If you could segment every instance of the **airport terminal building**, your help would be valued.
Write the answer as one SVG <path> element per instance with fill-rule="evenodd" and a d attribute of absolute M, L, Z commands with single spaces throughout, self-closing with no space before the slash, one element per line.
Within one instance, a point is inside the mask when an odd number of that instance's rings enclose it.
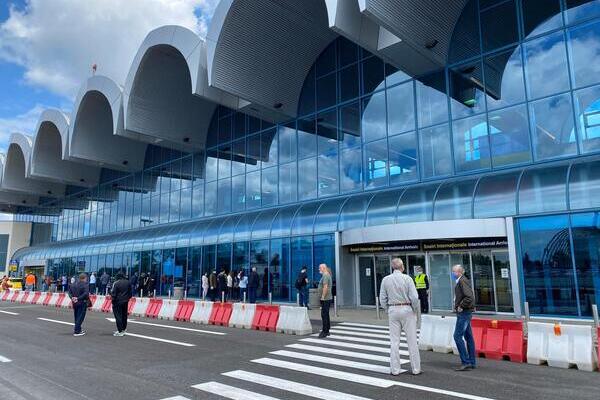
<path fill-rule="evenodd" d="M 390 273 L 390 258 L 401 257 L 412 275 L 415 265 L 423 266 L 431 279 L 430 306 L 433 311 L 450 311 L 453 297 L 450 266 L 462 263 L 474 287 L 478 312 L 522 314 L 527 301 L 532 314 L 591 318 L 591 305 L 600 301 L 600 0 L 221 0 L 213 17 L 205 40 L 183 27 L 165 26 L 149 33 L 136 54 L 123 87 L 103 75 L 84 81 L 70 116 L 53 109 L 43 113 L 35 132 L 13 134 L 6 155 L 1 157 L 0 211 L 13 212 L 17 221 L 34 222 L 33 228 L 48 232 L 46 243 L 20 249 L 11 257 L 20 270 L 59 276 L 82 271 L 148 273 L 155 277 L 159 295 L 182 286 L 190 297 L 199 297 L 201 274 L 214 270 L 235 271 L 256 267 L 261 276 L 260 295 L 284 302 L 296 300 L 295 280 L 301 266 L 308 266 L 313 281 L 319 279 L 317 264 L 324 262 L 333 268 L 339 305 L 352 307 L 373 306 L 382 277 Z"/>

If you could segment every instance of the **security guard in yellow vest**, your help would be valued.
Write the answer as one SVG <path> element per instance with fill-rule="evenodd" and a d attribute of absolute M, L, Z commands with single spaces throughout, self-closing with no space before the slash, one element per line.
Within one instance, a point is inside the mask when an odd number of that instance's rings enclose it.
<path fill-rule="evenodd" d="M 428 297 L 429 283 L 427 275 L 423 273 L 423 268 L 420 266 L 414 266 L 415 274 L 414 280 L 420 302 L 421 308 L 421 313 L 424 314 L 428 313 L 429 307 L 428 301 Z"/>

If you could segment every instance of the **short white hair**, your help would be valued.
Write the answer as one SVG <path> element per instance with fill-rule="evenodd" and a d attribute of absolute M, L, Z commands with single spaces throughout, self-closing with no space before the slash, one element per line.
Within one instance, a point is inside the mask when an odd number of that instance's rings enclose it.
<path fill-rule="evenodd" d="M 464 274 L 464 269 L 462 265 L 461 264 L 457 264 L 452 267 L 452 271 L 456 271 L 462 273 L 460 274 Z"/>
<path fill-rule="evenodd" d="M 394 269 L 401 270 L 399 271 L 404 271 L 404 264 L 401 258 L 394 258 L 391 260 L 392 268 Z"/>

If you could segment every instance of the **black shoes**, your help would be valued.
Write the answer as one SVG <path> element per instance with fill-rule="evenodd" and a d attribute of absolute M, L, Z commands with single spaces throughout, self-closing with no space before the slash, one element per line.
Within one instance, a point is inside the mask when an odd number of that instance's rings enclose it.
<path fill-rule="evenodd" d="M 317 337 L 322 338 L 324 338 L 331 335 L 330 334 L 329 332 L 320 332 L 319 336 Z"/>

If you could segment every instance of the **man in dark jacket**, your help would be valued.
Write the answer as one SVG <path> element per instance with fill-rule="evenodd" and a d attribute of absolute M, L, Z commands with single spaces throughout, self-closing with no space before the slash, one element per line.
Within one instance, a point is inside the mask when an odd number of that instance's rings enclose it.
<path fill-rule="evenodd" d="M 217 279 L 216 270 L 213 270 L 210 275 L 209 278 L 209 291 L 210 295 L 209 296 L 213 302 L 216 301 L 216 297 L 218 289 L 217 288 Z"/>
<path fill-rule="evenodd" d="M 117 326 L 117 330 L 112 336 L 120 337 L 124 336 L 127 328 L 128 304 L 129 300 L 132 296 L 130 283 L 121 272 L 116 275 L 116 281 L 112 286 L 111 293 L 113 313 L 115 317 L 115 321 Z"/>
<path fill-rule="evenodd" d="M 71 285 L 70 285 L 68 294 L 72 302 L 74 314 L 74 336 L 82 336 L 86 334 L 86 332 L 82 330 L 82 324 L 84 320 L 88 306 L 89 296 L 89 287 L 87 281 L 87 275 L 83 273 L 79 275 L 79 280 L 77 280 Z"/>
<path fill-rule="evenodd" d="M 227 275 L 225 270 L 223 267 L 217 277 L 218 297 L 221 301 L 224 298 L 223 294 L 227 292 Z"/>
<path fill-rule="evenodd" d="M 454 308 L 457 315 L 457 319 L 454 334 L 454 338 L 461 360 L 461 366 L 455 369 L 457 371 L 468 371 L 476 367 L 475 354 L 475 344 L 471 326 L 472 313 L 474 310 L 474 294 L 469 279 L 464 276 L 464 268 L 460 265 L 453 265 L 452 270 L 453 279 L 456 281 Z"/>
<path fill-rule="evenodd" d="M 295 283 L 295 287 L 299 294 L 299 306 L 309 308 L 308 301 L 308 295 L 309 293 L 308 288 L 308 284 L 307 267 L 303 266 L 297 278 Z"/>
<path fill-rule="evenodd" d="M 252 269 L 249 276 L 248 285 L 249 302 L 252 304 L 256 302 L 256 298 L 257 290 L 259 286 L 259 279 L 260 279 L 258 274 L 256 271 L 256 267 L 252 267 Z"/>

